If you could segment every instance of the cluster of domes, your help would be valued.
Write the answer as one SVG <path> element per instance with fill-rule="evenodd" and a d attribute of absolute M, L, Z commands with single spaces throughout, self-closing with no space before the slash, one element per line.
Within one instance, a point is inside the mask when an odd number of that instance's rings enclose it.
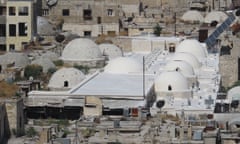
<path fill-rule="evenodd" d="M 83 38 L 76 38 L 68 43 L 63 50 L 61 58 L 64 62 L 72 64 L 86 65 L 90 67 L 100 67 L 104 65 L 104 61 L 107 59 L 111 59 L 122 56 L 123 55 L 121 49 L 116 46 L 112 44 L 102 44 L 98 45 L 93 41 L 89 39 Z"/>
<path fill-rule="evenodd" d="M 182 15 L 181 19 L 182 21 L 187 22 L 193 23 L 197 22 L 202 23 L 207 23 L 209 24 L 215 21 L 219 23 L 221 23 L 225 20 L 226 20 L 228 16 L 227 15 L 227 14 L 221 11 L 212 11 L 208 13 L 207 14 L 204 18 L 201 13 L 195 10 L 191 10 L 186 12 Z"/>

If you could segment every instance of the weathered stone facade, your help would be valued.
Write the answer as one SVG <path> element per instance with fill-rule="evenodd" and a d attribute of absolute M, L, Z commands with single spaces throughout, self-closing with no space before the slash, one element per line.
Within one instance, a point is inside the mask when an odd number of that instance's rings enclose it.
<path fill-rule="evenodd" d="M 5 144 L 7 140 L 10 136 L 10 132 L 8 119 L 6 109 L 5 103 L 0 102 L 0 142 L 1 144 Z"/>
<path fill-rule="evenodd" d="M 9 122 L 11 133 L 17 136 L 22 136 L 24 133 L 24 118 L 23 107 L 24 109 L 23 99 L 19 98 L 20 99 L 6 99 L 5 101 L 6 105 L 6 109 Z"/>

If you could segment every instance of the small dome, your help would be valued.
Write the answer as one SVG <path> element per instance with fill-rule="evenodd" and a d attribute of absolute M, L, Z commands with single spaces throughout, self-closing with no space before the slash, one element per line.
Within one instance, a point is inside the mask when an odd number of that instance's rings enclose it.
<path fill-rule="evenodd" d="M 52 61 L 47 58 L 39 58 L 37 59 L 31 62 L 33 63 L 30 64 L 36 64 L 42 66 L 44 74 L 45 73 L 47 73 L 50 68 L 55 68 L 56 67 Z"/>
<path fill-rule="evenodd" d="M 155 88 L 156 92 L 160 92 L 171 91 L 180 91 L 187 90 L 188 88 L 188 84 L 187 80 L 181 73 L 174 71 L 170 72 L 164 72 L 162 73 L 156 78 L 155 83 Z"/>
<path fill-rule="evenodd" d="M 79 38 L 71 41 L 67 44 L 62 53 L 62 59 L 65 61 L 79 61 L 83 60 L 84 61 L 91 60 L 95 60 L 101 58 L 102 56 L 101 52 L 99 48 L 92 40 L 83 38 Z"/>
<path fill-rule="evenodd" d="M 229 90 L 227 94 L 228 99 L 233 100 L 240 100 L 240 86 L 236 86 L 238 87 L 234 87 Z"/>
<path fill-rule="evenodd" d="M 201 43 L 194 39 L 187 39 L 183 41 L 177 46 L 176 51 L 177 52 L 183 52 L 190 53 L 200 60 L 201 59 L 206 57 L 206 50 L 205 52 L 203 45 L 202 47 Z"/>
<path fill-rule="evenodd" d="M 22 68 L 28 65 L 30 62 L 27 55 L 23 53 L 21 53 L 9 52 L 5 54 L 0 56 L 0 63 L 1 65 L 5 65 L 5 66 L 9 64 L 14 64 L 15 67 L 22 67 Z"/>
<path fill-rule="evenodd" d="M 50 51 L 46 51 L 48 52 L 43 53 L 41 57 L 43 58 L 47 58 L 52 61 L 54 61 L 58 60 L 58 55 L 55 53 Z"/>
<path fill-rule="evenodd" d="M 49 88 L 56 89 L 68 89 L 72 88 L 78 84 L 83 80 L 85 79 L 85 75 L 79 70 L 75 68 L 61 68 L 61 69 L 55 72 L 50 79 L 48 86 Z"/>
<path fill-rule="evenodd" d="M 181 73 L 185 76 L 190 76 L 194 75 L 194 71 L 192 66 L 188 63 L 184 61 L 171 61 L 167 63 L 165 67 L 165 70 L 170 71 L 177 71 Z"/>
<path fill-rule="evenodd" d="M 184 53 L 180 52 L 182 53 L 175 53 L 172 59 L 172 60 L 183 61 L 187 62 L 188 63 L 195 69 L 197 69 L 201 67 L 201 65 L 197 58 L 193 55 L 190 53 Z"/>
<path fill-rule="evenodd" d="M 134 59 L 127 57 L 118 57 L 120 58 L 116 58 L 110 61 L 109 61 L 108 65 L 104 68 L 104 71 L 108 73 L 127 74 L 132 73 L 138 73 L 142 72 L 142 67 L 141 63 L 138 62 Z"/>
<path fill-rule="evenodd" d="M 193 22 L 191 23 L 197 22 L 201 23 L 204 22 L 204 18 L 201 14 L 200 12 L 191 10 L 186 12 L 185 12 L 181 18 L 181 20 L 183 20 L 185 22 Z"/>
<path fill-rule="evenodd" d="M 118 47 L 112 44 L 100 44 L 99 47 L 102 53 L 102 55 L 108 56 L 108 57 L 110 60 L 117 57 L 122 57 L 123 55 L 123 54 L 122 50 Z"/>
<path fill-rule="evenodd" d="M 205 16 L 204 22 L 207 23 L 212 23 L 213 21 L 217 21 L 218 23 L 222 23 L 224 21 L 228 18 L 227 14 L 221 11 L 213 11 L 209 13 Z"/>

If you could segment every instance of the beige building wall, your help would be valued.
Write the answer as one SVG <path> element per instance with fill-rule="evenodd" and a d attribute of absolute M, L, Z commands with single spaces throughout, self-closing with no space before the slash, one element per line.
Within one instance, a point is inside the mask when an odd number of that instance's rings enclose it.
<path fill-rule="evenodd" d="M 96 37 L 102 34 L 104 34 L 106 35 L 114 33 L 116 35 L 120 34 L 119 33 L 119 27 L 118 23 L 114 23 L 108 24 L 110 23 L 100 24 L 95 24 L 91 25 L 83 24 L 69 23 L 65 23 L 63 26 L 63 31 L 70 31 L 79 35 L 80 36 L 87 36 L 86 33 L 86 32 L 90 32 L 92 34 L 89 36 L 94 37 Z"/>
<path fill-rule="evenodd" d="M 24 117 L 23 110 L 24 106 L 23 103 L 23 99 L 11 99 L 4 101 L 6 102 L 6 106 L 7 114 L 9 122 L 11 132 L 17 136 L 22 136 L 24 133 Z"/>
<path fill-rule="evenodd" d="M 2 143 L 7 139 L 9 138 L 10 134 L 9 124 L 6 110 L 5 103 L 0 102 L 0 143 Z"/>
<path fill-rule="evenodd" d="M 7 21 L 6 37 L 7 51 L 16 50 L 14 51 L 19 51 L 23 50 L 23 44 L 25 44 L 31 41 L 33 36 L 33 5 L 32 1 L 8 1 L 7 4 L 7 15 L 6 17 Z M 27 15 L 19 15 L 19 11 L 24 7 L 25 9 L 27 6 Z M 11 37 L 11 32 L 12 30 L 10 25 L 15 25 L 15 37 L 13 33 Z M 20 23 L 21 23 L 23 27 L 24 24 L 25 32 L 21 32 L 19 24 Z M 13 9 L 11 8 L 15 9 L 15 14 L 11 14 L 10 9 Z"/>

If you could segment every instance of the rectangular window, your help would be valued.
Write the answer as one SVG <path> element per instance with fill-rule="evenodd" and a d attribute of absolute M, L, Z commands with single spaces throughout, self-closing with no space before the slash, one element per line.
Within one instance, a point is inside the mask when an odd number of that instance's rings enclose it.
<path fill-rule="evenodd" d="M 6 15 L 6 7 L 2 6 L 0 6 L 0 15 Z"/>
<path fill-rule="evenodd" d="M 13 16 L 16 15 L 16 8 L 14 7 L 9 7 L 9 16 Z"/>
<path fill-rule="evenodd" d="M 4 44 L 0 44 L 0 51 L 6 51 L 6 45 Z"/>
<path fill-rule="evenodd" d="M 10 44 L 9 47 L 9 51 L 14 51 L 15 49 L 15 45 L 14 44 Z"/>
<path fill-rule="evenodd" d="M 86 9 L 84 10 L 83 11 L 83 16 L 84 20 L 92 20 L 92 11 L 90 9 Z"/>
<path fill-rule="evenodd" d="M 91 37 L 91 31 L 84 31 L 84 36 L 87 37 Z"/>
<path fill-rule="evenodd" d="M 69 9 L 63 9 L 62 12 L 62 16 L 69 16 L 70 14 L 70 13 Z"/>
<path fill-rule="evenodd" d="M 42 15 L 44 16 L 48 16 L 49 14 L 49 9 L 42 9 Z"/>
<path fill-rule="evenodd" d="M 110 16 L 114 16 L 114 12 L 113 9 L 107 9 L 107 15 Z"/>
<path fill-rule="evenodd" d="M 19 32 L 19 36 L 27 36 L 27 23 L 20 23 L 18 24 Z"/>
<path fill-rule="evenodd" d="M 9 24 L 9 36 L 16 36 L 16 25 L 14 24 Z"/>
<path fill-rule="evenodd" d="M 6 25 L 4 24 L 0 24 L 0 37 L 5 37 L 6 35 Z"/>
<path fill-rule="evenodd" d="M 27 16 L 29 12 L 28 11 L 28 7 L 24 6 L 26 7 L 19 7 L 18 12 L 19 16 Z"/>

